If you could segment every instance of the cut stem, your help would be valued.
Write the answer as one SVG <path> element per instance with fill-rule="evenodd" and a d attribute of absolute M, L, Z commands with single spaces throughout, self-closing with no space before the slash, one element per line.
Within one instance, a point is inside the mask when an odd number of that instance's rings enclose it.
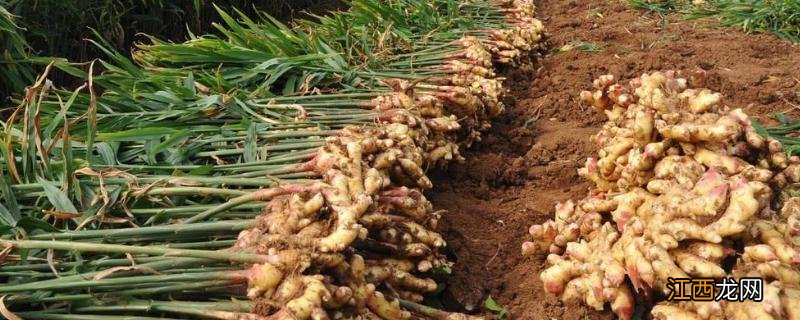
<path fill-rule="evenodd" d="M 88 230 L 80 231 L 69 231 L 61 233 L 38 234 L 29 237 L 32 240 L 79 240 L 99 238 L 106 239 L 121 239 L 125 240 L 131 237 L 137 236 L 160 235 L 175 235 L 195 233 L 201 232 L 210 233 L 225 231 L 237 232 L 251 227 L 257 220 L 251 219 L 248 220 L 220 221 L 201 223 L 191 225 L 179 224 L 162 225 L 149 227 L 117 229 Z"/>
<path fill-rule="evenodd" d="M 0 245 L 5 246 L 10 246 L 21 249 L 49 249 L 73 251 L 130 254 L 142 254 L 154 256 L 188 257 L 195 258 L 202 258 L 243 263 L 265 263 L 271 261 L 270 256 L 264 255 L 233 252 L 184 249 L 177 249 L 164 247 L 148 246 L 136 246 L 62 241 L 11 240 L 0 240 Z"/>

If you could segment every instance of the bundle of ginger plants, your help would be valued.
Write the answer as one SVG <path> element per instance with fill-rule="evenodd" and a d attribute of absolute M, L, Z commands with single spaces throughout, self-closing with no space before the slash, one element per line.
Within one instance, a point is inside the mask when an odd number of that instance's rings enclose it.
<path fill-rule="evenodd" d="M 458 159 L 458 142 L 469 143 L 476 137 L 482 123 L 502 112 L 501 91 L 498 82 L 482 69 L 492 65 L 480 42 L 466 38 L 455 42 L 464 47 L 465 53 L 446 65 L 465 67 L 453 68 L 453 80 L 445 85 L 422 85 L 403 80 L 387 82 L 395 89 L 394 93 L 376 98 L 372 103 L 382 111 L 376 119 L 382 124 L 374 129 L 346 128 L 340 135 L 330 138 L 309 165 L 322 175 L 322 181 L 282 201 L 274 201 L 261 218 L 261 226 L 241 232 L 236 246 L 263 254 L 278 252 L 297 252 L 302 258 L 278 265 L 262 264 L 253 266 L 258 282 L 251 279 L 248 292 L 251 298 L 264 297 L 265 308 L 281 315 L 304 318 L 309 315 L 327 313 L 333 310 L 333 316 L 373 314 L 383 319 L 409 319 L 413 310 L 434 317 L 456 317 L 456 314 L 432 314 L 416 304 L 422 302 L 423 296 L 436 290 L 437 284 L 430 276 L 431 272 L 449 264 L 438 252 L 446 243 L 435 230 L 441 216 L 423 196 L 421 191 L 433 187 L 423 168 Z M 457 76 L 472 80 L 472 86 L 457 82 Z M 460 118 L 471 118 L 478 121 L 456 121 Z M 302 272 L 321 276 L 298 275 Z"/>
<path fill-rule="evenodd" d="M 546 255 L 547 267 L 540 275 L 546 291 L 565 301 L 580 301 L 598 310 L 608 305 L 622 319 L 631 319 L 637 302 L 651 308 L 651 315 L 657 319 L 798 319 L 798 291 L 800 285 L 800 253 L 798 246 L 798 209 L 796 199 L 787 199 L 784 191 L 799 182 L 800 158 L 787 156 L 779 141 L 759 135 L 747 114 L 726 104 L 721 95 L 704 87 L 705 71 L 699 70 L 684 78 L 672 71 L 644 74 L 623 85 L 611 75 L 600 76 L 594 83 L 594 91 L 581 92 L 581 100 L 608 116 L 608 121 L 591 140 L 598 148 L 597 156 L 588 159 L 578 173 L 595 184 L 584 199 L 557 204 L 553 219 L 530 227 L 531 240 L 524 243 L 522 249 L 524 255 Z M 738 279 L 744 277 L 759 277 L 765 280 L 764 302 L 693 301 L 677 302 L 666 301 L 671 289 L 670 279 L 689 278 Z"/>
<path fill-rule="evenodd" d="M 459 149 L 480 138 L 491 118 L 502 112 L 502 81 L 493 72 L 497 64 L 530 64 L 543 32 L 530 1 L 472 1 L 462 9 L 486 24 L 463 35 L 455 32 L 438 36 L 381 68 L 334 66 L 322 71 L 318 60 L 301 66 L 299 61 L 318 57 L 298 55 L 288 59 L 285 87 L 299 79 L 333 91 L 299 90 L 290 95 L 260 97 L 262 84 L 249 88 L 265 66 L 284 58 L 259 62 L 252 60 L 322 47 L 273 24 L 262 26 L 243 18 L 248 30 L 232 22 L 229 41 L 210 38 L 195 39 L 185 44 L 157 44 L 136 56 L 148 70 L 137 70 L 129 62 L 99 80 L 102 85 L 146 77 L 179 85 L 170 88 L 189 97 L 180 101 L 154 84 L 153 93 L 139 92 L 148 106 L 166 107 L 170 112 L 114 112 L 115 108 L 134 105 L 125 86 L 116 87 L 100 98 L 75 94 L 51 119 L 65 121 L 58 146 L 46 135 L 45 145 L 56 145 L 51 159 L 68 160 L 64 172 L 45 172 L 45 176 L 67 176 L 65 199 L 50 200 L 56 183 L 24 175 L 28 167 L 37 170 L 48 160 L 37 154 L 36 145 L 8 139 L 8 149 L 24 155 L 20 164 L 25 181 L 0 190 L 19 197 L 21 211 L 33 217 L 43 208 L 60 217 L 59 229 L 0 238 L 0 276 L 11 280 L 0 288 L 4 313 L 35 319 L 74 317 L 153 316 L 175 315 L 223 319 L 339 319 L 360 318 L 409 319 L 414 315 L 440 319 L 466 319 L 470 316 L 440 311 L 418 304 L 438 286 L 432 274 L 450 265 L 440 250 L 447 244 L 435 230 L 442 216 L 422 195 L 432 184 L 425 171 L 460 159 Z M 202 122 L 205 126 L 159 136 L 164 130 L 147 129 L 157 143 L 122 140 L 113 142 L 122 163 L 93 164 L 93 137 L 119 137 L 138 129 L 130 120 L 144 117 L 164 126 Z M 42 137 L 39 126 L 31 124 L 42 100 L 48 106 L 48 82 L 43 79 L 29 91 L 32 98 L 19 112 L 25 136 Z M 174 152 L 171 165 L 153 165 L 150 151 L 170 149 L 181 143 L 197 148 L 190 153 Z M 88 143 L 71 138 L 69 116 L 88 114 Z M 50 206 L 67 204 L 77 194 L 73 206 L 96 214 L 90 221 L 75 228 L 74 214 Z M 341 93 L 323 84 L 346 73 L 359 78 Z M 223 69 L 210 59 L 223 49 L 246 54 L 242 60 L 231 54 Z M 205 81 L 218 76 L 202 73 L 211 64 L 228 81 L 213 88 Z M 76 156 L 71 144 L 85 148 L 89 164 L 62 158 Z M 158 65 L 170 52 L 179 53 L 172 65 Z M 147 225 L 127 228 L 111 225 L 108 220 Z M 274 48 L 250 40 L 261 36 L 269 38 Z M 97 135 L 92 125 L 119 131 Z M 166 170 L 191 172 L 174 177 L 161 173 Z M 407 0 L 390 3 L 400 13 Z M 16 166 L 15 157 L 7 157 L 5 165 Z M 59 124 L 45 123 L 48 133 Z M 444 47 L 445 55 L 430 54 Z M 253 147 L 259 141 L 269 144 L 264 147 Z M 196 79 L 184 70 L 197 71 Z M 497 27 L 490 35 L 483 29 Z M 108 184 L 125 188 L 107 189 Z"/>

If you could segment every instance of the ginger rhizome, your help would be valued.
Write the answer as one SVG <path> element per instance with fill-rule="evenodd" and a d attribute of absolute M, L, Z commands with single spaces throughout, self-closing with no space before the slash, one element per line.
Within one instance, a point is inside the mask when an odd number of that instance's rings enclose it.
<path fill-rule="evenodd" d="M 431 310 L 413 307 L 438 288 L 432 274 L 451 265 L 440 251 L 447 243 L 436 231 L 442 212 L 435 211 L 422 192 L 433 186 L 426 174 L 427 169 L 463 159 L 458 149 L 479 140 L 481 132 L 491 127 L 489 121 L 503 111 L 502 97 L 505 92 L 501 78 L 496 78 L 494 67 L 497 63 L 519 65 L 531 64 L 543 34 L 542 23 L 533 18 L 533 1 L 516 0 L 499 3 L 507 14 L 510 29 L 491 32 L 485 37 L 464 37 L 454 42 L 464 50 L 450 56 L 446 64 L 435 67 L 449 76 L 417 81 L 390 79 L 382 81 L 391 91 L 372 100 L 367 107 L 379 112 L 375 127 L 348 127 L 329 139 L 311 160 L 301 165 L 304 170 L 318 174 L 322 179 L 309 184 L 288 185 L 262 190 L 248 197 L 270 202 L 258 220 L 257 226 L 241 232 L 234 249 L 273 257 L 269 262 L 249 266 L 247 293 L 271 319 L 326 319 L 331 318 L 410 319 L 413 312 L 424 315 Z M 436 312 L 436 317 L 469 320 L 470 316 Z"/>
<path fill-rule="evenodd" d="M 588 158 L 578 173 L 595 184 L 585 199 L 556 204 L 554 219 L 530 227 L 531 240 L 521 246 L 524 255 L 546 255 L 547 267 L 540 275 L 546 291 L 566 301 L 580 301 L 598 310 L 608 306 L 622 319 L 632 319 L 637 294 L 655 302 L 650 314 L 657 319 L 798 319 L 798 290 L 800 286 L 800 250 L 797 245 L 799 201 L 790 199 L 783 202 L 778 194 L 784 187 L 800 182 L 800 159 L 787 156 L 779 141 L 758 135 L 747 113 L 726 105 L 721 94 L 702 88 L 706 72 L 699 70 L 684 78 L 672 71 L 645 74 L 623 86 L 613 75 L 603 75 L 593 82 L 594 90 L 581 92 L 581 100 L 606 115 L 608 120 L 591 140 L 598 148 L 597 156 Z M 737 278 L 760 277 L 765 279 L 764 302 L 666 302 L 669 278 Z"/>

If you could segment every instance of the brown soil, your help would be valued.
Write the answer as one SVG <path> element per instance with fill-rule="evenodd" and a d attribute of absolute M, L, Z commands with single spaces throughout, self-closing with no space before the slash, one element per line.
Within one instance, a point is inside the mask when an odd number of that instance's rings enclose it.
<path fill-rule="evenodd" d="M 768 35 L 749 35 L 733 30 L 722 30 L 705 27 L 699 21 L 685 21 L 676 16 L 660 17 L 633 10 L 618 0 L 589 1 L 569 0 L 538 1 L 537 13 L 549 31 L 552 53 L 544 59 L 532 82 L 517 74 L 509 77 L 511 91 L 505 116 L 495 122 L 494 127 L 482 143 L 467 152 L 467 162 L 439 173 L 435 182 L 438 188 L 428 196 L 434 204 L 450 211 L 442 227 L 457 262 L 444 297 L 449 307 L 480 312 L 485 298 L 490 294 L 501 305 L 509 309 L 511 319 L 613 319 L 611 312 L 596 312 L 580 305 L 565 305 L 544 293 L 539 276 L 543 264 L 542 259 L 521 257 L 520 245 L 526 238 L 529 225 L 542 222 L 552 215 L 552 209 L 556 202 L 581 198 L 590 185 L 575 173 L 594 149 L 587 140 L 603 123 L 603 117 L 579 103 L 577 97 L 580 90 L 589 88 L 592 80 L 600 75 L 612 73 L 626 80 L 647 71 L 671 69 L 688 70 L 701 67 L 709 72 L 707 86 L 724 94 L 728 105 L 745 108 L 751 115 L 763 120 L 773 112 L 783 111 L 796 112 L 800 102 L 800 49 Z M 603 52 L 557 51 L 563 46 L 576 40 L 588 41 L 603 46 Z"/>

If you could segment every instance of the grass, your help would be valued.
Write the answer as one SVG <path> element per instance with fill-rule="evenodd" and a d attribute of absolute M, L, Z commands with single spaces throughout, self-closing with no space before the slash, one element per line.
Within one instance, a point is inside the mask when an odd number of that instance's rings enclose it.
<path fill-rule="evenodd" d="M 216 5 L 230 12 L 234 7 L 253 17 L 261 9 L 280 19 L 289 19 L 300 10 L 318 8 L 323 9 L 322 3 L 331 3 L 336 1 L 308 0 L 284 1 L 262 0 L 251 1 L 241 0 L 224 0 L 212 1 L 204 0 L 182 1 L 152 0 L 76 0 L 72 1 L 50 0 L 39 0 L 34 2 L 25 0 L 0 0 L 0 5 L 4 6 L 12 13 L 20 17 L 21 26 L 26 29 L 24 35 L 37 53 L 46 55 L 64 57 L 74 61 L 84 61 L 101 56 L 102 52 L 97 50 L 83 39 L 93 37 L 92 29 L 97 30 L 116 50 L 125 52 L 136 39 L 137 34 L 144 33 L 175 41 L 183 41 L 191 34 L 203 34 L 213 31 L 211 24 L 222 20 L 213 6 Z"/>
<path fill-rule="evenodd" d="M 660 44 L 667 44 L 677 40 L 681 38 L 677 35 L 673 34 L 665 34 L 658 37 L 652 42 L 649 45 L 645 46 L 643 42 L 642 47 L 643 50 L 645 47 L 649 49 L 655 47 Z"/>
<path fill-rule="evenodd" d="M 4 47 L 0 61 L 0 93 L 19 92 L 35 79 L 35 71 L 32 66 L 21 62 L 28 58 L 31 48 L 22 33 L 24 30 L 19 27 L 17 18 L 0 5 L 0 41 Z"/>
<path fill-rule="evenodd" d="M 605 50 L 605 48 L 603 45 L 579 39 L 576 39 L 559 48 L 559 52 L 567 52 L 575 50 L 586 52 L 601 52 Z"/>
<path fill-rule="evenodd" d="M 773 114 L 773 118 L 779 122 L 779 124 L 771 127 L 766 127 L 757 122 L 753 122 L 756 129 L 761 135 L 771 137 L 781 142 L 788 155 L 800 155 L 800 138 L 797 137 L 797 133 L 800 132 L 800 120 L 792 119 L 786 115 L 781 113 Z"/>
<path fill-rule="evenodd" d="M 215 4 L 228 13 L 239 7 L 246 15 L 255 16 L 261 9 L 282 20 L 289 20 L 301 11 L 320 12 L 341 6 L 341 1 L 332 0 L 298 0 L 290 1 L 256 0 L 194 0 L 190 1 L 146 0 L 0 0 L 0 37 L 6 49 L 0 61 L 0 95 L 6 97 L 13 93 L 19 93 L 35 79 L 35 75 L 41 72 L 48 61 L 37 63 L 24 59 L 30 55 L 60 57 L 79 62 L 103 57 L 105 53 L 85 39 L 95 38 L 95 30 L 107 41 L 110 48 L 127 55 L 133 43 L 146 39 L 139 34 L 147 34 L 171 41 L 184 41 L 193 34 L 205 34 L 215 31 L 212 23 L 221 22 L 222 18 L 215 8 Z M 55 71 L 50 74 L 51 79 L 63 85 L 67 85 L 68 75 Z"/>
<path fill-rule="evenodd" d="M 705 19 L 716 20 L 719 26 L 736 28 L 748 33 L 770 33 L 783 40 L 800 43 L 800 0 L 707 0 L 702 4 L 693 5 L 685 0 L 670 0 L 650 3 L 645 0 L 627 0 L 628 4 L 634 8 L 664 15 L 672 13 L 681 13 L 687 19 Z"/>
<path fill-rule="evenodd" d="M 627 0 L 628 4 L 634 8 L 640 10 L 644 10 L 658 13 L 663 15 L 671 13 L 679 9 L 682 5 L 683 1 L 668 0 L 664 1 L 652 2 L 652 3 L 646 0 Z"/>
<path fill-rule="evenodd" d="M 771 33 L 783 40 L 800 43 L 800 0 L 707 0 L 706 5 L 697 6 L 686 16 L 691 19 L 702 18 L 718 19 L 721 26 L 738 28 L 749 33 Z"/>

